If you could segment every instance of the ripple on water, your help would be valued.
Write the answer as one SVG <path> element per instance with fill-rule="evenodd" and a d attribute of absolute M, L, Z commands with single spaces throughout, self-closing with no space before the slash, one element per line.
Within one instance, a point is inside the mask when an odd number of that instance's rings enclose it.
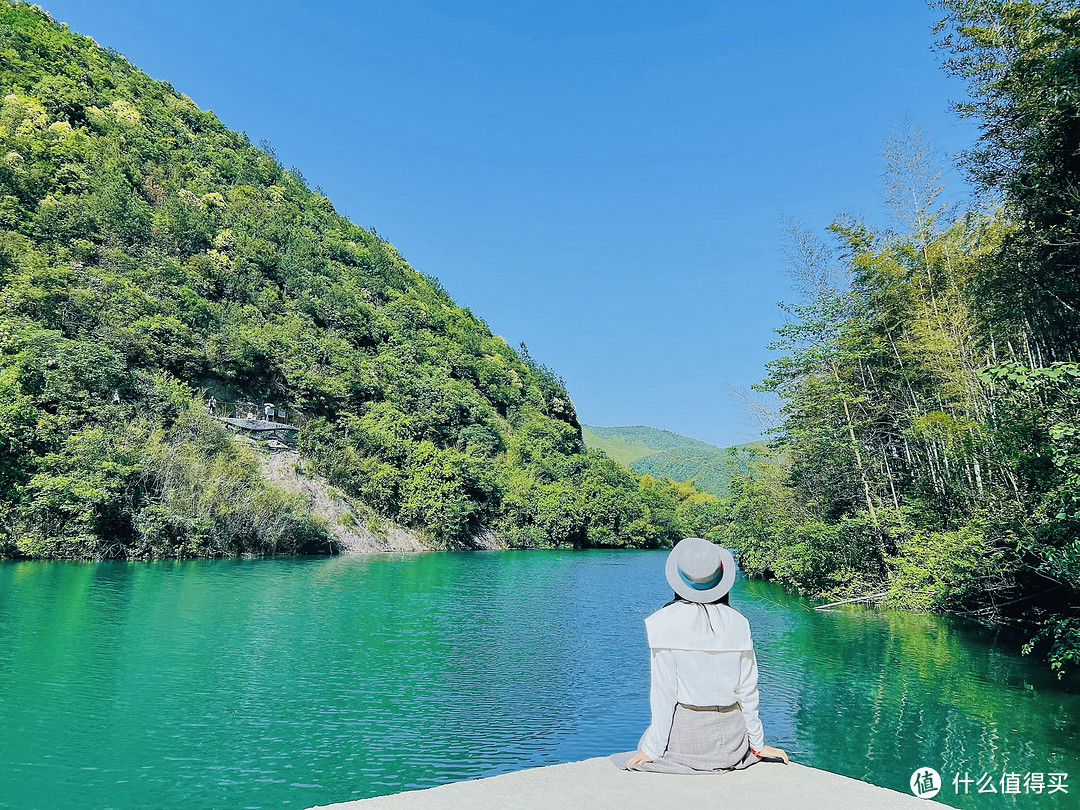
<path fill-rule="evenodd" d="M 662 577 L 663 553 L 592 552 L 500 553 L 135 564 L 8 563 L 0 565 L 0 710 L 11 733 L 0 736 L 0 807 L 233 807 L 306 806 L 483 776 L 633 748 L 648 719 L 648 661 L 642 619 L 670 596 Z M 904 790 L 912 769 L 925 763 L 940 770 L 1065 769 L 1077 762 L 1077 697 L 984 634 L 932 617 L 853 609 L 815 613 L 771 584 L 738 581 L 732 602 L 750 618 L 760 659 L 763 722 L 770 739 L 809 763 Z M 1039 808 L 1068 806 L 1044 794 Z"/>

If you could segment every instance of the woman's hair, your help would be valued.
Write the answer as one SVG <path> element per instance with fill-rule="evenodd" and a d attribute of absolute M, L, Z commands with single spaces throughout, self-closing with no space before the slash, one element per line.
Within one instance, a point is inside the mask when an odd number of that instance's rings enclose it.
<path fill-rule="evenodd" d="M 693 603 L 676 593 L 673 594 L 673 599 L 664 605 L 663 608 L 678 602 L 684 602 L 690 604 L 720 604 L 729 605 L 730 590 L 717 600 L 711 603 Z"/>
<path fill-rule="evenodd" d="M 704 615 L 705 620 L 709 627 L 710 632 L 714 632 L 710 614 L 707 608 L 709 604 L 718 604 L 729 605 L 729 592 L 718 599 L 710 603 L 691 602 L 678 594 L 674 593 L 673 599 L 664 605 L 663 608 L 676 603 L 696 604 L 701 608 L 700 613 Z"/>

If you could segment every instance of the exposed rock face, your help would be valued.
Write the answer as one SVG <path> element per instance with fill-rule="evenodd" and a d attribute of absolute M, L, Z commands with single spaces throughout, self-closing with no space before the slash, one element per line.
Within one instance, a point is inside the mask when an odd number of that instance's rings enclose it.
<path fill-rule="evenodd" d="M 506 549 L 506 544 L 501 540 L 489 529 L 485 528 L 466 543 L 462 545 L 461 550 L 499 550 Z"/>
<path fill-rule="evenodd" d="M 417 552 L 430 550 L 416 533 L 378 517 L 367 507 L 355 503 L 320 476 L 305 474 L 299 454 L 293 450 L 280 450 L 269 453 L 260 453 L 262 472 L 266 479 L 287 492 L 298 493 L 305 497 L 313 514 L 324 519 L 342 552 L 365 553 L 391 551 Z"/>

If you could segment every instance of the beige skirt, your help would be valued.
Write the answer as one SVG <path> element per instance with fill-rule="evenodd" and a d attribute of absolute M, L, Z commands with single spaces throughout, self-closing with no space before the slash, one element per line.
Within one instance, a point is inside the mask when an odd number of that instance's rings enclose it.
<path fill-rule="evenodd" d="M 737 703 L 729 706 L 695 706 L 679 703 L 675 708 L 666 750 L 662 756 L 648 763 L 627 766 L 627 761 L 634 753 L 613 755 L 611 759 L 622 769 L 649 772 L 686 774 L 720 773 L 748 767 L 760 761 L 750 750 L 746 724 L 741 708 Z"/>

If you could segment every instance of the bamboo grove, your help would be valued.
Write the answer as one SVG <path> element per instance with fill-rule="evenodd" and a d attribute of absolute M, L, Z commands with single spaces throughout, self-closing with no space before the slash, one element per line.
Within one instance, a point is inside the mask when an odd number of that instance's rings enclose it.
<path fill-rule="evenodd" d="M 944 610 L 1022 627 L 1027 651 L 1042 649 L 1060 674 L 1080 658 L 1080 206 L 1080 12 L 1065 2 L 944 2 L 938 33 L 946 69 L 969 82 L 970 98 L 956 109 L 979 123 L 981 136 L 961 163 L 987 204 L 962 212 L 947 205 L 933 149 L 917 126 L 899 126 L 885 145 L 885 196 L 895 226 L 887 230 L 841 216 L 821 238 L 793 225 L 787 235 L 787 253 L 799 298 L 782 306 L 787 316 L 774 347 L 782 351 L 759 388 L 778 394 L 783 406 L 772 459 L 735 478 L 726 530 L 748 571 L 820 595 L 876 597 L 894 606 Z"/>

